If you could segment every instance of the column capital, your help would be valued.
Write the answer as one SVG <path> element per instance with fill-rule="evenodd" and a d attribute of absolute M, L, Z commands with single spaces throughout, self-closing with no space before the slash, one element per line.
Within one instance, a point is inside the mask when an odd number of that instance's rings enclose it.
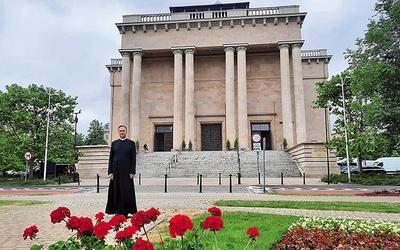
<path fill-rule="evenodd" d="M 196 48 L 194 47 L 189 47 L 185 49 L 184 52 L 186 54 L 194 54 L 196 52 Z"/>
<path fill-rule="evenodd" d="M 235 50 L 236 49 L 232 46 L 224 46 L 224 51 L 227 52 L 234 52 Z"/>
<path fill-rule="evenodd" d="M 301 48 L 303 44 L 304 43 L 294 43 L 296 44 L 292 44 L 291 47 L 294 48 Z"/>
<path fill-rule="evenodd" d="M 238 51 L 246 51 L 247 50 L 247 46 L 240 46 L 235 49 Z"/>
<path fill-rule="evenodd" d="M 180 49 L 172 48 L 173 53 L 176 55 L 176 54 L 181 55 L 183 54 L 183 50 Z"/>
<path fill-rule="evenodd" d="M 287 43 L 278 43 L 278 47 L 280 50 L 285 49 L 289 49 L 290 45 Z"/>
<path fill-rule="evenodd" d="M 122 50 L 119 51 L 122 57 L 128 57 L 126 56 L 130 57 L 132 53 L 129 51 L 120 51 Z"/>
<path fill-rule="evenodd" d="M 132 54 L 134 56 L 142 56 L 143 54 L 143 52 L 141 51 L 133 51 Z"/>

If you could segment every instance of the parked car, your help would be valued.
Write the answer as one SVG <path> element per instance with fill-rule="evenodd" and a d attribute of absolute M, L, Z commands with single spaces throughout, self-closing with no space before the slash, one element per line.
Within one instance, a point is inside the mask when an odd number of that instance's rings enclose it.
<path fill-rule="evenodd" d="M 384 158 L 380 158 L 375 161 L 372 166 L 375 167 L 379 167 L 383 169 L 387 174 L 400 174 L 400 157 L 382 157 Z"/>

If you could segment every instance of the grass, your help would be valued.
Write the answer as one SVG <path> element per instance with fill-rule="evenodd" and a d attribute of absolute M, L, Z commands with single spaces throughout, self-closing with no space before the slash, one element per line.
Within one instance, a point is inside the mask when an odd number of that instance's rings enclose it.
<path fill-rule="evenodd" d="M 219 206 L 244 207 L 254 207 L 277 208 L 302 209 L 315 210 L 327 210 L 350 211 L 374 212 L 385 213 L 400 213 L 400 208 L 399 203 L 381 202 L 345 202 L 313 201 L 270 201 L 254 200 L 250 201 L 244 200 L 222 200 L 214 202 L 214 205 Z"/>
<path fill-rule="evenodd" d="M 203 232 L 200 243 L 207 244 L 208 241 L 213 247 L 216 238 L 219 249 L 243 250 L 249 241 L 248 235 L 245 233 L 249 227 L 257 227 L 261 235 L 246 249 L 270 249 L 274 243 L 282 239 L 283 235 L 291 224 L 297 221 L 301 217 L 295 216 L 268 214 L 264 214 L 245 212 L 223 212 L 222 217 L 224 224 L 223 228 L 215 233 L 208 230 Z M 192 218 L 195 228 L 196 229 L 200 229 L 200 223 L 211 214 L 205 213 Z M 159 226 L 163 227 L 162 233 L 164 237 L 169 236 L 168 231 L 164 229 L 168 226 L 168 222 L 165 222 Z M 152 242 L 159 242 L 159 238 L 158 240 Z M 155 248 L 159 250 L 163 248 Z"/>
<path fill-rule="evenodd" d="M 0 186 L 23 186 L 38 185 L 38 186 L 42 185 L 57 184 L 61 181 L 61 183 L 68 183 L 72 182 L 71 177 L 67 175 L 63 175 L 59 177 L 50 177 L 46 179 L 46 181 L 43 180 L 43 178 L 28 178 L 26 182 L 24 178 L 6 178 L 4 177 L 0 178 Z"/>
<path fill-rule="evenodd" d="M 35 201 L 17 200 L 0 200 L 0 206 L 30 206 L 46 204 L 50 203 L 51 202 L 39 201 Z"/>

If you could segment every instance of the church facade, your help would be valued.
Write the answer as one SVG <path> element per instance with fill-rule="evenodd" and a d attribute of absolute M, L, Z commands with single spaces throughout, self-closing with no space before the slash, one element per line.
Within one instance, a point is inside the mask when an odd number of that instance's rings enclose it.
<path fill-rule="evenodd" d="M 307 155 L 322 155 L 323 145 L 327 137 L 326 121 L 327 117 L 323 109 L 313 109 L 313 101 L 317 98 L 315 82 L 328 79 L 328 64 L 332 56 L 324 49 L 302 50 L 303 43 L 301 29 L 306 17 L 306 12 L 300 12 L 298 5 L 250 8 L 250 2 L 170 7 L 169 13 L 124 15 L 122 22 L 116 24 L 121 36 L 121 58 L 113 59 L 107 67 L 110 73 L 111 99 L 110 142 L 118 137 L 117 126 L 124 123 L 128 128 L 128 137 L 148 146 L 149 151 L 168 151 L 181 149 L 183 142 L 194 151 L 210 151 L 227 150 L 236 146 L 242 150 L 253 150 L 257 149 L 280 150 L 284 147 L 303 158 Z"/>

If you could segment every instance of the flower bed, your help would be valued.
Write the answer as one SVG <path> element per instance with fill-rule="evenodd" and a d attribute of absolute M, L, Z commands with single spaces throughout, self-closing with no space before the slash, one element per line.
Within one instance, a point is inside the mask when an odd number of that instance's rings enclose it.
<path fill-rule="evenodd" d="M 385 189 L 383 190 L 377 190 L 373 192 L 363 193 L 361 194 L 357 194 L 360 196 L 400 196 L 400 189 Z"/>
<path fill-rule="evenodd" d="M 305 217 L 293 224 L 285 234 L 283 239 L 279 242 L 275 244 L 273 249 L 318 249 L 322 250 L 327 249 L 343 250 L 348 249 L 372 249 L 370 250 L 380 249 L 391 250 L 400 249 L 400 222 L 390 222 L 370 220 L 357 220 L 341 219 L 318 217 Z"/>
<path fill-rule="evenodd" d="M 182 214 L 178 214 L 172 217 L 169 221 L 169 233 L 171 237 L 163 239 L 159 230 L 160 240 L 156 245 L 149 241 L 145 225 L 153 223 L 158 231 L 156 222 L 160 213 L 157 209 L 151 208 L 146 211 L 142 210 L 135 213 L 130 220 L 121 215 L 115 215 L 108 221 L 104 221 L 104 213 L 100 212 L 96 214 L 94 224 L 91 218 L 72 216 L 70 210 L 65 207 L 59 207 L 50 213 L 50 219 L 53 224 L 64 222 L 66 223 L 66 228 L 73 232 L 72 236 L 65 241 L 61 240 L 50 245 L 47 249 L 51 250 L 55 249 L 59 250 L 66 249 L 70 250 L 87 249 L 101 249 L 105 250 L 118 249 L 123 250 L 127 249 L 138 250 L 168 249 L 172 250 L 187 249 L 219 249 L 216 233 L 224 227 L 224 223 L 221 217 L 222 211 L 216 207 L 209 208 L 208 211 L 211 215 L 200 223 L 200 228 L 195 229 L 192 220 L 186 215 Z M 38 243 L 31 246 L 30 250 L 40 250 L 45 249 L 45 245 L 41 244 L 38 238 L 39 229 L 36 225 L 32 225 L 24 230 L 23 237 L 25 239 L 30 238 Z M 247 233 L 249 240 L 247 244 L 244 248 L 245 250 L 260 234 L 256 227 L 248 227 Z M 201 236 L 203 236 L 204 231 L 209 231 L 214 233 L 214 242 Z"/>

